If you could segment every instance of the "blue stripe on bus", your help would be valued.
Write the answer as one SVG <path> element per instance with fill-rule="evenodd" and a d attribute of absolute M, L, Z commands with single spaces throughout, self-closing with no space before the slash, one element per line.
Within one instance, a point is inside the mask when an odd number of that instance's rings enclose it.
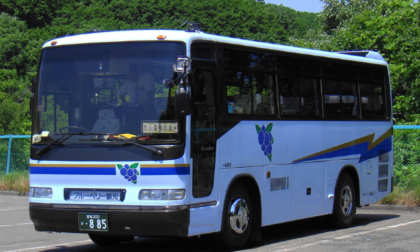
<path fill-rule="evenodd" d="M 140 174 L 143 175 L 189 175 L 190 173 L 190 167 L 165 167 L 159 168 L 161 167 L 157 167 L 149 168 L 151 167 L 143 168 L 143 166 L 140 170 Z"/>
<path fill-rule="evenodd" d="M 39 174 L 60 175 L 116 175 L 116 168 L 90 168 L 82 167 L 84 168 L 78 167 L 30 167 L 30 174 Z"/>
<path fill-rule="evenodd" d="M 390 152 L 392 148 L 392 137 L 388 137 L 382 142 L 370 150 L 368 148 L 370 143 L 366 142 L 355 145 L 340 149 L 325 153 L 296 161 L 295 162 L 315 161 L 316 160 L 327 159 L 347 156 L 359 154 L 361 155 L 359 161 L 359 163 L 371 158 L 376 157 L 386 152 Z"/>

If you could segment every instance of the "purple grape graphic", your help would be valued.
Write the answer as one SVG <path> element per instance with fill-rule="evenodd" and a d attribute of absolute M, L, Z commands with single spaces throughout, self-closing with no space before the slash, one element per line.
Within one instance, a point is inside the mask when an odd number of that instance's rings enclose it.
<path fill-rule="evenodd" d="M 127 175 L 130 177 L 134 175 L 134 173 L 133 169 L 129 169 Z"/>
<path fill-rule="evenodd" d="M 272 146 L 274 143 L 274 139 L 271 133 L 271 132 L 273 125 L 274 124 L 270 123 L 267 126 L 263 125 L 262 126 L 256 125 L 256 128 L 258 136 L 258 141 L 265 156 L 267 156 L 271 163 L 272 159 Z"/>
<path fill-rule="evenodd" d="M 132 182 L 133 184 L 137 184 L 137 180 L 139 175 L 140 175 L 139 170 L 139 163 L 135 163 L 130 165 L 129 164 L 121 165 L 122 164 L 117 164 L 117 168 L 119 169 L 119 173 L 129 182 Z"/>
<path fill-rule="evenodd" d="M 137 179 L 137 175 L 134 174 L 131 178 L 132 181 L 136 181 Z"/>
<path fill-rule="evenodd" d="M 127 169 L 124 167 L 120 169 L 120 174 L 124 176 L 127 175 Z"/>

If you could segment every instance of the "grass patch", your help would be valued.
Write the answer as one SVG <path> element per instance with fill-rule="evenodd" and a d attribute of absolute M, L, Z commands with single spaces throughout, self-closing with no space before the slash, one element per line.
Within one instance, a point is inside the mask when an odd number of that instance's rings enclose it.
<path fill-rule="evenodd" d="M 420 206 L 420 185 L 417 186 L 407 190 L 405 190 L 399 187 L 395 187 L 393 192 L 386 197 L 380 201 L 379 200 L 378 204 L 403 205 L 405 205 L 411 207 L 415 207 Z"/>
<path fill-rule="evenodd" d="M 0 190 L 13 191 L 17 191 L 21 193 L 25 193 L 29 191 L 29 172 L 27 171 L 15 171 L 6 175 L 5 173 L 0 173 Z"/>

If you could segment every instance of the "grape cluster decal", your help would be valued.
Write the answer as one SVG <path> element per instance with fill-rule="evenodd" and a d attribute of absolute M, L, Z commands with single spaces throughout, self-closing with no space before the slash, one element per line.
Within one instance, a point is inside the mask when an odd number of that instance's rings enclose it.
<path fill-rule="evenodd" d="M 130 165 L 126 164 L 124 166 L 120 164 L 117 164 L 117 166 L 121 175 L 130 182 L 130 181 L 135 184 L 137 183 L 137 179 L 139 174 L 138 166 L 139 168 L 139 163 L 135 163 Z"/>
<path fill-rule="evenodd" d="M 272 146 L 274 143 L 274 139 L 271 133 L 271 132 L 273 125 L 272 123 L 269 123 L 266 128 L 263 124 L 262 127 L 256 124 L 256 128 L 258 136 L 258 140 L 262 150 L 263 151 L 265 156 L 267 156 L 271 163 L 272 159 Z"/>

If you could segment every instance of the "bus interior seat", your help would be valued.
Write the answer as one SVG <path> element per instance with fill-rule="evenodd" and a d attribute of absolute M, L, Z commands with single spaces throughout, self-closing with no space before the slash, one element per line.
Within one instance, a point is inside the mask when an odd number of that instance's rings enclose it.
<path fill-rule="evenodd" d="M 280 97 L 281 102 L 282 114 L 300 114 L 300 107 L 299 100 L 299 96 L 291 96 L 289 97 L 283 96 Z M 302 102 L 303 104 L 303 100 L 302 98 Z"/>
<path fill-rule="evenodd" d="M 233 96 L 234 104 L 234 111 L 235 113 L 239 113 L 250 114 L 251 112 L 251 96 L 247 94 L 238 95 L 240 94 Z M 243 109 L 241 110 L 240 108 L 239 110 L 235 109 L 235 107 L 238 108 L 238 107 Z"/>
<path fill-rule="evenodd" d="M 120 130 L 121 126 L 121 121 L 115 116 L 114 109 L 100 109 L 98 113 L 99 118 L 98 118 L 93 127 L 92 132 L 103 133 L 118 134 Z"/>

